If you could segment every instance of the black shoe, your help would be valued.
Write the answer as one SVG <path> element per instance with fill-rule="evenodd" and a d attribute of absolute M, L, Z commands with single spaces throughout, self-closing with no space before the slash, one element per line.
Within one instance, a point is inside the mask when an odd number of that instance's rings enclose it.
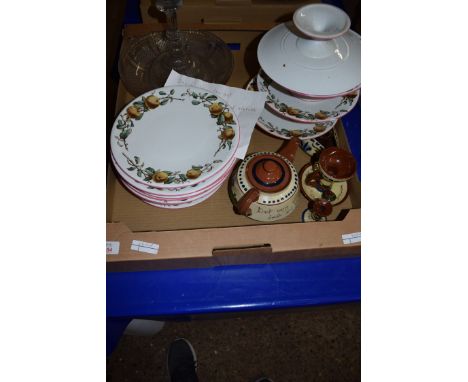
<path fill-rule="evenodd" d="M 195 351 L 189 341 L 181 338 L 171 343 L 168 354 L 168 369 L 171 382 L 198 382 L 198 378 L 196 373 L 197 363 Z"/>

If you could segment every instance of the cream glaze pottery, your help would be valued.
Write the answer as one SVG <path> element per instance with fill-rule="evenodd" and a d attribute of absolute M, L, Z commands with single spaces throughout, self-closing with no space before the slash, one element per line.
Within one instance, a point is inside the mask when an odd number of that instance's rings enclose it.
<path fill-rule="evenodd" d="M 272 152 L 258 152 L 248 155 L 232 174 L 229 186 L 229 195 L 234 206 L 234 211 L 238 214 L 247 216 L 254 220 L 265 222 L 280 220 L 289 215 L 296 208 L 299 186 L 299 181 L 297 171 L 292 163 L 296 152 L 300 144 L 300 140 L 294 136 L 287 144 L 276 153 Z"/>

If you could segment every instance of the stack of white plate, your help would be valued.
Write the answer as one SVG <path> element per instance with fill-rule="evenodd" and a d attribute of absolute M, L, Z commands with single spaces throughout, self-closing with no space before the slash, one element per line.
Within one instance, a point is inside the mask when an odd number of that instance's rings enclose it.
<path fill-rule="evenodd" d="M 132 193 L 143 201 L 153 206 L 173 209 L 193 206 L 207 199 L 217 191 L 230 173 L 236 162 L 235 153 L 239 144 L 240 126 L 231 106 L 226 101 L 204 89 L 184 86 L 170 86 L 150 91 L 138 97 L 127 105 L 117 117 L 111 132 L 111 160 L 122 184 Z"/>
<path fill-rule="evenodd" d="M 284 139 L 290 139 L 293 135 L 305 140 L 314 139 L 328 132 L 336 124 L 337 120 L 351 111 L 357 103 L 360 95 L 360 36 L 350 29 L 350 20 L 346 13 L 336 7 L 325 4 L 312 4 L 299 8 L 295 13 L 292 22 L 280 24 L 266 33 L 260 41 L 257 53 L 261 70 L 249 85 L 267 93 L 267 102 L 258 122 L 258 126 L 271 134 Z"/>

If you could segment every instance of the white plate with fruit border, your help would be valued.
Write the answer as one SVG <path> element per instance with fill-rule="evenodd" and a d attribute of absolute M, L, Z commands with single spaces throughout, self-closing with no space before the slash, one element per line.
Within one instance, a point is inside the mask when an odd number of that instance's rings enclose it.
<path fill-rule="evenodd" d="M 130 187 L 132 191 L 143 197 L 157 201 L 164 202 L 176 202 L 189 201 L 201 197 L 225 181 L 236 164 L 236 161 L 232 161 L 224 174 L 215 181 L 200 190 L 194 187 L 195 192 L 180 194 L 182 193 L 163 193 L 159 190 L 144 188 L 138 183 L 121 171 L 121 170 L 118 166 L 112 158 L 112 162 L 120 180 Z"/>
<path fill-rule="evenodd" d="M 139 182 L 164 188 L 177 188 L 193 185 L 212 177 L 222 171 L 234 156 L 239 143 L 240 129 L 237 118 L 232 109 L 223 99 L 201 88 L 181 86 L 164 87 L 147 92 L 129 103 L 117 117 L 111 132 L 111 151 L 120 168 L 126 168 L 125 172 L 133 179 Z"/>
<path fill-rule="evenodd" d="M 156 207 L 170 209 L 179 209 L 191 207 L 201 203 L 207 200 L 208 199 L 218 191 L 221 186 L 220 184 L 219 186 L 212 191 L 200 198 L 192 201 L 188 203 L 181 203 L 177 204 L 161 203 L 155 202 L 146 198 L 139 196 L 135 195 L 138 199 L 147 204 Z"/>
<path fill-rule="evenodd" d="M 221 182 L 228 176 L 238 159 L 233 157 L 223 171 L 220 171 L 217 175 L 206 181 L 201 182 L 188 187 L 184 187 L 179 189 L 174 188 L 168 189 L 161 189 L 135 180 L 128 175 L 116 162 L 111 154 L 111 159 L 115 169 L 119 177 L 122 178 L 133 187 L 138 189 L 142 193 L 148 195 L 149 197 L 153 197 L 170 200 L 178 200 L 189 197 L 195 197 L 204 193 L 216 184 L 221 181 Z"/>
<path fill-rule="evenodd" d="M 275 114 L 268 109 L 264 108 L 257 122 L 258 127 L 272 135 L 282 139 L 290 139 L 294 136 L 298 137 L 302 140 L 312 138 L 316 138 L 326 133 L 333 128 L 337 121 L 332 119 L 327 121 L 323 121 L 315 123 L 300 123 L 288 120 Z M 256 84 L 256 78 L 252 78 L 246 87 L 247 90 L 258 91 Z"/>
<path fill-rule="evenodd" d="M 277 84 L 263 72 L 259 71 L 256 82 L 259 91 L 263 91 L 267 93 L 267 104 L 272 110 L 289 119 L 296 122 L 307 123 L 325 121 L 340 118 L 349 113 L 355 106 L 359 100 L 360 90 L 342 96 L 319 100 L 308 100 L 299 98 L 290 94 L 288 90 Z"/>

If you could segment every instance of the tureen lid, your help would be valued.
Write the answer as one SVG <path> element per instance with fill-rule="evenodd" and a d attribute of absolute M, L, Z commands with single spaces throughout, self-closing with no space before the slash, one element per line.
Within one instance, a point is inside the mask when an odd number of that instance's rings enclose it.
<path fill-rule="evenodd" d="M 349 30 L 349 24 L 339 8 L 323 4 L 311 4 L 296 11 L 294 21 L 278 25 L 266 33 L 260 41 L 257 53 L 259 62 L 262 68 L 275 82 L 291 91 L 312 97 L 332 97 L 344 94 L 356 89 L 360 86 L 360 55 L 361 45 L 360 36 L 353 31 Z"/>

